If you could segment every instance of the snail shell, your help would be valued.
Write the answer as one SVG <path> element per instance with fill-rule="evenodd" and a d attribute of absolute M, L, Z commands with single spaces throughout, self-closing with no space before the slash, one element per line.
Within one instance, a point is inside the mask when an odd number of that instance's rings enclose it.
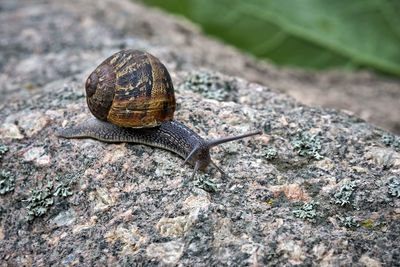
<path fill-rule="evenodd" d="M 86 81 L 87 104 L 90 110 L 96 118 L 124 127 L 142 128 L 153 127 L 159 125 L 164 121 L 172 119 L 176 108 L 176 104 L 173 85 L 169 74 L 165 66 L 155 57 L 148 53 L 135 50 L 124 50 L 114 54 L 101 63 L 90 75 Z"/>

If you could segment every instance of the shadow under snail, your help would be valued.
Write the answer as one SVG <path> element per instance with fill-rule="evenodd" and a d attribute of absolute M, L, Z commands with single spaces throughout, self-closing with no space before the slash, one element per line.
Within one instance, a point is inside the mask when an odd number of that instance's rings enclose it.
<path fill-rule="evenodd" d="M 223 174 L 225 173 L 211 160 L 209 152 L 210 148 L 223 143 L 259 134 L 261 131 L 254 132 L 236 136 L 213 140 L 205 140 L 193 131 L 181 123 L 173 119 L 173 114 L 176 108 L 176 104 L 173 85 L 169 74 L 165 66 L 155 57 L 148 53 L 136 50 L 123 50 L 112 55 L 103 62 L 91 73 L 86 82 L 86 94 L 88 107 L 96 118 L 91 118 L 74 127 L 60 129 L 56 132 L 56 136 L 66 138 L 92 138 L 106 142 L 130 142 L 144 144 L 172 151 L 185 159 L 182 165 L 189 163 L 194 166 L 193 178 L 198 169 L 204 171 L 209 164 L 213 165 Z"/>

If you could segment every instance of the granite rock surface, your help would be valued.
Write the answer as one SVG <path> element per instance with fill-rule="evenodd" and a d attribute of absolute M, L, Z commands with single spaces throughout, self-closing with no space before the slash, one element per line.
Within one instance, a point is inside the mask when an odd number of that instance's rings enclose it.
<path fill-rule="evenodd" d="M 186 22 L 124 0 L 78 1 L 6 1 L 0 2 L 0 12 L 1 32 L 0 76 L 2 97 L 0 103 L 0 261 L 6 265 L 177 265 L 181 266 L 296 265 L 330 265 L 391 266 L 400 263 L 400 138 L 345 112 L 306 106 L 283 94 L 277 93 L 260 84 L 248 82 L 249 76 L 227 76 L 250 65 L 248 75 L 256 73 L 254 62 L 230 48 L 210 49 L 224 46 L 204 37 Z M 142 145 L 120 143 L 108 144 L 89 139 L 68 140 L 55 137 L 53 132 L 60 127 L 78 124 L 91 116 L 86 106 L 83 85 L 87 76 L 102 60 L 119 49 L 134 48 L 146 50 L 160 58 L 170 71 L 175 85 L 178 105 L 175 117 L 202 136 L 211 139 L 260 129 L 263 135 L 222 145 L 212 150 L 212 157 L 228 174 L 222 177 L 213 167 L 191 179 L 192 166 L 181 166 L 182 159 L 170 152 Z"/>

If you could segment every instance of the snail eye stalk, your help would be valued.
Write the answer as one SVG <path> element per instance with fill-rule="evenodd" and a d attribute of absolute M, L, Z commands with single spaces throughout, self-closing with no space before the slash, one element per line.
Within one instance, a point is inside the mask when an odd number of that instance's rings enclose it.
<path fill-rule="evenodd" d="M 207 145 L 208 149 L 209 148 L 216 146 L 220 144 L 241 139 L 252 136 L 257 135 L 263 133 L 260 131 L 256 131 L 258 132 L 254 132 L 240 135 L 236 136 L 229 137 L 218 139 L 207 141 L 206 145 Z"/>

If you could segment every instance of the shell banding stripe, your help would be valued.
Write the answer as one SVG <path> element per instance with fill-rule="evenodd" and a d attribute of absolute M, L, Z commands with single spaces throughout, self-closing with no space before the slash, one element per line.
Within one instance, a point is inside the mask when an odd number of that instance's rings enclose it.
<path fill-rule="evenodd" d="M 116 71 L 115 93 L 113 102 L 108 115 L 107 120 L 121 126 L 130 127 L 150 127 L 158 125 L 163 121 L 172 119 L 175 108 L 175 102 L 174 91 L 171 79 L 168 72 L 163 64 L 155 57 L 147 53 L 131 50 L 121 52 L 110 58 L 109 63 Z"/>

